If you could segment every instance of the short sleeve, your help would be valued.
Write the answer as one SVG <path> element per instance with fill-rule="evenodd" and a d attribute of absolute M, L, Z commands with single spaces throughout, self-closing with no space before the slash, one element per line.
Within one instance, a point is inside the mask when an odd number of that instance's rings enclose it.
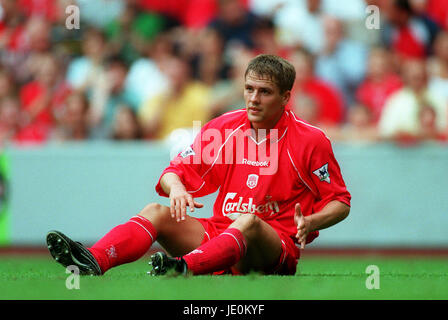
<path fill-rule="evenodd" d="M 313 212 L 316 212 L 320 210 L 331 201 L 337 200 L 350 206 L 351 195 L 347 190 L 345 183 L 343 179 L 339 165 L 335 157 L 330 140 L 323 134 L 317 139 L 309 159 L 309 165 L 308 172 L 310 173 L 311 179 L 317 191 L 317 200 L 314 204 L 313 208 Z"/>
<path fill-rule="evenodd" d="M 213 140 L 204 140 L 204 133 L 207 128 L 206 124 L 198 134 L 192 144 L 180 153 L 171 161 L 169 165 L 162 173 L 156 186 L 156 191 L 159 195 L 167 197 L 168 196 L 161 187 L 160 180 L 165 173 L 171 172 L 178 175 L 188 192 L 197 197 L 205 196 L 214 192 L 219 188 L 220 183 L 212 169 L 216 169 L 211 161 L 204 161 L 203 152 L 204 148 L 210 143 L 213 143 Z"/>

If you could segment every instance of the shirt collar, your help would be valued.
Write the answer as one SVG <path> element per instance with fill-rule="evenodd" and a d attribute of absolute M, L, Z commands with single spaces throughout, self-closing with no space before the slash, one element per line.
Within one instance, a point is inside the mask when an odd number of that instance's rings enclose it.
<path fill-rule="evenodd" d="M 289 115 L 287 111 L 285 110 L 282 115 L 278 122 L 276 124 L 273 129 L 271 129 L 267 135 L 266 140 L 270 140 L 272 135 L 272 130 L 277 130 L 277 134 L 276 136 L 274 135 L 275 139 L 274 143 L 277 142 L 283 137 L 287 130 L 288 126 L 288 121 Z M 245 130 L 252 128 L 249 120 L 246 113 L 246 118 L 244 126 L 242 128 Z M 258 144 L 262 142 L 261 140 Z"/>

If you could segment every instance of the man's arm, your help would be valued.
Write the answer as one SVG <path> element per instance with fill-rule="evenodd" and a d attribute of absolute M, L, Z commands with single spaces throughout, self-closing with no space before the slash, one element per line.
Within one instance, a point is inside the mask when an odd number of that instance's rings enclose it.
<path fill-rule="evenodd" d="M 294 219 L 297 226 L 297 232 L 296 237 L 303 250 L 305 247 L 307 235 L 312 231 L 324 229 L 334 225 L 345 219 L 348 215 L 350 211 L 350 207 L 346 204 L 336 200 L 332 200 L 327 204 L 318 212 L 312 214 L 308 216 L 303 216 L 301 211 L 300 204 L 297 203 L 295 207 L 295 214 Z"/>
<path fill-rule="evenodd" d="M 172 218 L 176 218 L 178 222 L 181 220 L 185 220 L 186 212 L 186 207 L 189 206 L 190 208 L 190 212 L 193 212 L 195 207 L 198 208 L 202 208 L 203 204 L 196 202 L 191 194 L 186 191 L 186 189 L 179 176 L 172 172 L 167 172 L 162 176 L 160 180 L 160 184 L 164 192 L 169 195 L 170 201 L 170 210 Z"/>

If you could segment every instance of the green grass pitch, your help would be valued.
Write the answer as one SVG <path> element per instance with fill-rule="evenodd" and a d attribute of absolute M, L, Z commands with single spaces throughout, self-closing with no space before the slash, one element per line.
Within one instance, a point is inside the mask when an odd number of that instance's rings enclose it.
<path fill-rule="evenodd" d="M 368 300 L 385 299 L 412 300 L 417 299 L 448 300 L 448 258 L 433 257 L 379 257 L 371 256 L 347 257 L 311 256 L 300 259 L 296 276 L 266 276 L 255 274 L 240 276 L 150 277 L 146 273 L 149 269 L 146 256 L 136 262 L 112 269 L 102 277 L 85 276 L 80 278 L 79 289 L 66 289 L 66 282 L 68 275 L 63 267 L 56 263 L 48 256 L 4 256 L 0 257 L 0 300 L 26 300 L 30 299 L 47 300 L 116 300 L 257 300 L 352 299 Z M 366 289 L 366 280 L 368 276 L 365 269 L 370 265 L 376 265 L 379 269 L 379 289 Z"/>

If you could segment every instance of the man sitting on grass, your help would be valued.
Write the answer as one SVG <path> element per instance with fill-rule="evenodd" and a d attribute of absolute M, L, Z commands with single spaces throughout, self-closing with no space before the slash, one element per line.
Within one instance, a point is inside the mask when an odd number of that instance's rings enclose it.
<path fill-rule="evenodd" d="M 205 124 L 191 146 L 177 156 L 163 172 L 156 186 L 158 194 L 170 198 L 170 207 L 154 203 L 148 205 L 138 214 L 125 223 L 114 228 L 89 249 L 58 231 L 50 231 L 47 235 L 47 242 L 51 255 L 64 266 L 77 265 L 82 274 L 102 275 L 112 267 L 137 260 L 144 255 L 157 240 L 169 255 L 159 252 L 151 256 L 152 273 L 156 275 L 164 274 L 170 270 L 184 274 L 245 274 L 251 271 L 269 274 L 294 275 L 300 254 L 300 249 L 317 237 L 320 230 L 331 226 L 345 219 L 349 213 L 351 196 L 347 190 L 329 140 L 321 130 L 302 121 L 292 112 L 286 108 L 295 79 L 295 69 L 288 61 L 273 55 L 259 55 L 250 61 L 245 74 L 244 96 L 246 108 L 227 113 Z M 204 206 L 195 199 L 212 193 L 219 190 L 213 210 L 213 216 L 209 218 L 196 218 L 187 214 L 187 207 L 191 213 Z"/>

